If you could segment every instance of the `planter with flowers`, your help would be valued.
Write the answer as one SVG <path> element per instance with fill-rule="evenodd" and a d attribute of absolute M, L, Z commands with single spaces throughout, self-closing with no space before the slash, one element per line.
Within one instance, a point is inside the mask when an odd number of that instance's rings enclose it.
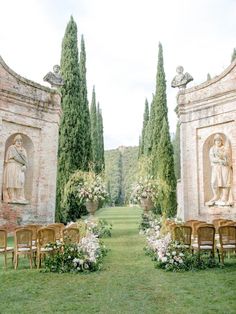
<path fill-rule="evenodd" d="M 83 177 L 83 182 L 79 182 L 78 186 L 77 187 L 77 196 L 80 201 L 81 202 L 85 204 L 86 208 L 90 215 L 90 217 L 94 215 L 99 205 L 104 203 L 108 198 L 108 194 L 105 188 L 105 185 L 103 181 L 101 176 L 98 175 L 93 172 L 84 172 Z"/>
<path fill-rule="evenodd" d="M 140 203 L 141 206 L 144 210 L 144 212 L 147 212 L 155 207 L 155 203 L 157 202 L 158 194 L 158 181 L 152 178 L 141 178 L 135 185 L 131 196 L 131 200 L 136 203 Z"/>

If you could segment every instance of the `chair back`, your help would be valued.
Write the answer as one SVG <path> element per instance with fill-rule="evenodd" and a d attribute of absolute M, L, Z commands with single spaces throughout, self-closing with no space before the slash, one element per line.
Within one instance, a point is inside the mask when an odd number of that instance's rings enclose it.
<path fill-rule="evenodd" d="M 192 223 L 192 232 L 194 237 L 198 236 L 197 235 L 197 232 L 198 226 L 202 224 L 203 223 L 207 223 L 204 221 L 196 221 Z"/>
<path fill-rule="evenodd" d="M 219 228 L 219 232 L 220 244 L 223 245 L 236 245 L 236 227 L 228 225 L 229 226 L 220 226 Z"/>
<path fill-rule="evenodd" d="M 37 238 L 37 231 L 39 227 L 38 226 L 38 225 L 34 224 L 29 224 L 25 226 L 27 228 L 31 230 L 32 230 L 32 241 L 35 241 L 36 244 Z M 41 227 L 41 225 L 39 225 L 39 226 Z"/>
<path fill-rule="evenodd" d="M 50 224 L 46 227 L 51 228 L 53 228 L 55 231 L 55 237 L 56 241 L 60 241 L 61 240 L 63 236 L 62 232 L 65 227 L 63 223 L 52 223 L 54 224 Z"/>
<path fill-rule="evenodd" d="M 21 227 L 23 228 L 16 229 L 15 232 L 15 247 L 16 251 L 21 250 L 28 249 L 32 249 L 32 230 L 27 228 Z"/>
<path fill-rule="evenodd" d="M 7 244 L 7 230 L 5 229 L 0 229 L 0 249 L 6 250 Z"/>
<path fill-rule="evenodd" d="M 191 240 L 192 230 L 191 226 L 187 226 L 183 225 L 181 226 L 175 226 L 173 233 L 174 237 L 174 240 L 178 241 L 186 245 L 190 246 L 191 244 Z"/>
<path fill-rule="evenodd" d="M 198 240 L 198 245 L 201 246 L 210 246 L 214 247 L 215 239 L 215 230 L 214 226 L 206 225 L 202 225 L 204 226 L 199 226 L 197 230 Z"/>
<path fill-rule="evenodd" d="M 53 228 L 43 227 L 45 228 L 40 228 L 38 231 L 38 243 L 39 247 L 44 247 L 48 244 L 50 243 L 54 243 L 56 241 L 55 236 L 55 230 Z"/>
<path fill-rule="evenodd" d="M 71 243 L 79 243 L 80 239 L 80 233 L 78 228 L 68 227 L 63 230 L 63 239 L 64 243 L 68 244 Z"/>

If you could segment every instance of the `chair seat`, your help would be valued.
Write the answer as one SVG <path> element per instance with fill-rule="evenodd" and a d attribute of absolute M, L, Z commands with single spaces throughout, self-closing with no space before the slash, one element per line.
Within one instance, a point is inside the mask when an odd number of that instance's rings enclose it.
<path fill-rule="evenodd" d="M 12 247 L 8 247 L 7 246 L 6 251 L 14 251 L 14 248 Z M 0 250 L 0 254 L 2 252 L 5 252 L 5 249 L 1 248 Z"/>
<path fill-rule="evenodd" d="M 30 250 L 30 248 L 26 248 L 22 247 L 23 248 L 18 248 L 17 252 L 29 252 Z"/>
<path fill-rule="evenodd" d="M 213 246 L 209 245 L 200 245 L 200 249 L 205 250 L 212 250 L 213 248 Z M 191 245 L 194 247 L 192 248 L 198 249 L 198 245 L 196 244 Z"/>
<path fill-rule="evenodd" d="M 225 249 L 236 249 L 236 245 L 234 244 L 226 244 L 222 246 L 224 250 Z M 221 248 L 221 245 L 219 244 L 217 244 L 217 248 Z"/>
<path fill-rule="evenodd" d="M 53 248 L 49 247 L 48 248 L 42 247 L 41 249 L 40 247 L 40 252 L 48 252 L 53 251 Z"/>

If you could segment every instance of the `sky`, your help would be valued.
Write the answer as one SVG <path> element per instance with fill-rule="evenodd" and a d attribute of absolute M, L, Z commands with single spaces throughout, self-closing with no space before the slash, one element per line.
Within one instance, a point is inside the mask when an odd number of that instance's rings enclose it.
<path fill-rule="evenodd" d="M 78 27 L 78 41 L 80 47 L 80 38 L 83 33 L 85 40 L 87 59 L 87 75 L 88 97 L 90 102 L 93 88 L 95 84 L 96 96 L 102 109 L 104 125 L 104 133 L 105 149 L 112 149 L 122 145 L 129 146 L 137 146 L 142 127 L 145 98 L 150 102 L 155 91 L 155 86 L 159 41 L 163 47 L 164 63 L 167 85 L 167 96 L 170 133 L 175 132 L 177 119 L 175 111 L 177 90 L 170 87 L 171 81 L 175 75 L 177 66 L 182 64 L 185 72 L 189 72 L 195 79 L 187 87 L 195 86 L 205 81 L 209 72 L 212 77 L 220 74 L 230 63 L 232 53 L 236 43 L 236 0 L 19 0 L 0 0 L 0 55 L 11 69 L 22 76 L 46 86 L 48 84 L 42 80 L 45 74 L 52 70 L 53 64 L 60 64 L 61 45 L 67 23 L 72 15 Z"/>

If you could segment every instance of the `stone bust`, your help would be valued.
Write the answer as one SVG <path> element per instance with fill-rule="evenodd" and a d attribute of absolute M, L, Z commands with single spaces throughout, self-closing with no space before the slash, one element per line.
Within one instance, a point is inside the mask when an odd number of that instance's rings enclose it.
<path fill-rule="evenodd" d="M 214 135 L 214 145 L 210 148 L 209 153 L 209 157 L 211 165 L 211 186 L 213 194 L 213 198 L 205 205 L 211 206 L 215 205 L 222 206 L 228 206 L 232 205 L 232 193 L 231 189 L 232 185 L 232 170 L 231 151 L 228 142 L 224 143 L 223 137 L 219 134 Z"/>
<path fill-rule="evenodd" d="M 26 204 L 28 203 L 25 198 L 24 190 L 25 180 L 25 173 L 27 169 L 28 163 L 26 150 L 23 146 L 23 140 L 21 135 L 17 134 L 14 138 L 12 145 L 9 146 L 6 153 L 4 173 L 3 184 L 3 201 L 9 203 L 15 203 Z"/>
<path fill-rule="evenodd" d="M 173 79 L 171 83 L 171 85 L 173 88 L 178 87 L 180 89 L 184 89 L 189 82 L 193 80 L 193 77 L 188 73 L 186 72 L 184 75 L 184 68 L 182 66 L 178 66 L 176 70 L 177 74 Z"/>
<path fill-rule="evenodd" d="M 54 65 L 53 68 L 53 72 L 51 72 L 47 73 L 43 80 L 49 83 L 50 83 L 52 88 L 56 88 L 60 87 L 64 85 L 64 82 L 60 74 L 60 66 L 58 65 Z"/>

